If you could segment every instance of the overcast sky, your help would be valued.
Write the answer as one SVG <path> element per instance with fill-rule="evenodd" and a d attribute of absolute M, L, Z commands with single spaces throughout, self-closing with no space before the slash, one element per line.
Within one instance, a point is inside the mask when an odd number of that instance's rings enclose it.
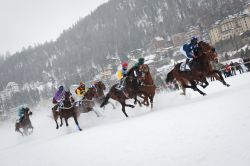
<path fill-rule="evenodd" d="M 46 41 L 55 40 L 60 34 L 63 30 L 68 28 L 74 23 L 81 17 L 88 15 L 91 11 L 95 10 L 98 6 L 108 1 L 109 0 L 0 0 L 0 53 L 6 53 L 6 51 L 10 51 L 12 53 L 19 51 L 24 47 L 38 43 L 42 43 Z"/>

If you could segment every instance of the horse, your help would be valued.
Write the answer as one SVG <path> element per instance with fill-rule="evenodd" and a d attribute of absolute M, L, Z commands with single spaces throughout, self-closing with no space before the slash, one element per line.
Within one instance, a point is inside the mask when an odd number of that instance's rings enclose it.
<path fill-rule="evenodd" d="M 198 49 L 197 58 L 193 60 L 191 66 L 190 64 L 191 70 L 192 71 L 180 71 L 180 67 L 181 63 L 177 64 L 172 71 L 169 72 L 165 81 L 168 83 L 174 80 L 175 79 L 181 83 L 183 90 L 183 94 L 185 95 L 186 93 L 185 88 L 190 88 L 194 90 L 194 91 L 198 91 L 201 95 L 206 95 L 205 93 L 200 90 L 197 86 L 197 85 L 200 81 L 202 83 L 201 87 L 206 88 L 209 84 L 206 79 L 206 77 L 214 77 L 221 82 L 226 86 L 229 87 L 230 85 L 226 83 L 220 71 L 218 70 L 214 70 L 211 64 L 212 61 L 218 62 L 218 55 L 214 48 L 208 44 L 202 41 L 198 43 Z M 202 84 L 204 83 L 205 85 Z"/>
<path fill-rule="evenodd" d="M 151 107 L 152 109 L 153 107 L 153 99 L 155 95 L 156 87 L 153 80 L 152 75 L 151 77 L 149 66 L 146 64 L 144 64 L 140 66 L 139 69 L 142 73 L 144 76 L 140 78 L 138 79 L 140 79 L 142 83 L 139 87 L 138 97 L 139 96 L 141 97 L 145 100 L 142 103 L 147 106 L 149 106 L 148 98 L 150 99 Z"/>
<path fill-rule="evenodd" d="M 24 116 L 24 118 L 20 121 L 15 123 L 15 131 L 21 133 L 22 135 L 22 136 L 31 134 L 33 132 L 33 128 L 34 128 L 31 123 L 29 116 L 33 115 L 32 114 L 32 112 L 30 111 L 25 111 Z M 23 132 L 20 130 L 22 127 L 23 131 Z M 30 133 L 29 130 L 29 129 L 32 129 Z"/>
<path fill-rule="evenodd" d="M 116 87 L 119 85 L 117 84 L 113 85 L 108 93 L 105 98 L 103 102 L 100 107 L 102 108 L 103 107 L 107 104 L 110 98 L 119 102 L 122 106 L 122 111 L 127 118 L 128 116 L 126 112 L 125 107 L 129 107 L 133 108 L 135 107 L 134 105 L 126 104 L 126 100 L 129 99 L 136 98 L 137 96 L 137 92 L 138 84 L 136 79 L 128 76 L 124 78 L 125 84 L 126 86 L 122 89 L 124 90 L 118 90 Z"/>
<path fill-rule="evenodd" d="M 99 105 L 104 101 L 105 97 L 104 90 L 106 90 L 106 86 L 105 85 L 102 81 L 98 81 L 95 85 L 96 91 L 97 89 L 97 94 L 95 98 L 94 97 L 95 102 L 99 104 Z M 113 103 L 109 102 L 112 106 L 113 108 L 114 109 L 115 109 L 115 105 Z"/>
<path fill-rule="evenodd" d="M 74 102 L 74 100 L 70 91 L 65 91 L 65 96 L 63 102 L 62 101 L 63 105 L 61 106 L 60 104 L 59 109 L 59 111 L 55 110 L 57 109 L 52 108 L 53 116 L 56 123 L 56 129 L 58 129 L 59 128 L 57 120 L 60 117 L 61 122 L 60 127 L 62 127 L 63 123 L 62 119 L 64 118 L 65 120 L 66 126 L 68 126 L 68 119 L 73 116 L 75 123 L 80 131 L 82 130 L 79 125 L 77 118 L 79 115 L 79 113 L 76 106 L 76 102 Z"/>
<path fill-rule="evenodd" d="M 80 113 L 87 113 L 91 111 L 92 111 L 98 116 L 96 117 L 100 117 L 100 113 L 97 112 L 94 108 L 95 104 L 94 101 L 94 97 L 97 96 L 97 91 L 95 87 L 90 87 L 87 91 L 82 100 L 77 102 L 79 103 L 78 104 L 77 109 L 78 109 Z"/>

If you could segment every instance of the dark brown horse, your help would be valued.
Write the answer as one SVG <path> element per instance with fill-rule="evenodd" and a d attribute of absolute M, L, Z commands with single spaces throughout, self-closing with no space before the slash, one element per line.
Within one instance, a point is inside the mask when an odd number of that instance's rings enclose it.
<path fill-rule="evenodd" d="M 140 79 L 142 83 L 139 88 L 139 93 L 137 94 L 145 100 L 142 103 L 146 105 L 147 106 L 149 106 L 148 98 L 150 99 L 151 107 L 152 109 L 153 107 L 153 99 L 155 95 L 156 87 L 153 80 L 152 75 L 151 77 L 149 66 L 146 64 L 144 64 L 140 66 L 140 70 L 142 73 L 143 77 L 141 78 Z"/>
<path fill-rule="evenodd" d="M 108 102 L 108 101 L 111 97 L 112 99 L 118 101 L 122 106 L 122 111 L 127 118 L 128 116 L 126 112 L 125 107 L 129 107 L 133 108 L 135 107 L 134 105 L 126 104 L 126 100 L 134 98 L 136 101 L 138 99 L 135 99 L 137 96 L 137 87 L 138 89 L 137 80 L 134 78 L 130 77 L 126 77 L 124 81 L 125 81 L 125 85 L 126 85 L 123 90 L 118 90 L 116 87 L 119 85 L 117 84 L 113 85 L 110 90 L 108 94 L 106 95 L 105 99 L 101 105 L 100 107 L 104 107 Z"/>
<path fill-rule="evenodd" d="M 21 133 L 22 135 L 22 136 L 31 134 L 33 131 L 33 127 L 30 120 L 29 116 L 33 114 L 32 113 L 31 111 L 25 111 L 24 116 L 24 117 L 20 122 L 16 122 L 15 125 L 15 131 Z M 23 132 L 20 130 L 22 127 L 23 131 Z M 29 130 L 29 129 L 31 129 L 30 133 Z"/>
<path fill-rule="evenodd" d="M 92 111 L 98 116 L 96 117 L 100 117 L 100 113 L 95 110 L 94 107 L 95 106 L 94 97 L 97 96 L 97 91 L 95 87 L 90 87 L 87 91 L 82 100 L 77 102 L 79 103 L 78 104 L 77 109 L 78 109 L 80 113 L 87 113 L 91 111 Z"/>
<path fill-rule="evenodd" d="M 200 90 L 197 86 L 198 82 L 202 83 L 202 87 L 204 88 L 208 86 L 209 84 L 206 79 L 206 77 L 210 77 L 212 76 L 223 83 L 223 85 L 227 86 L 231 85 L 227 84 L 222 76 L 221 72 L 217 70 L 214 70 L 211 64 L 212 61 L 218 62 L 218 55 L 213 47 L 206 43 L 202 41 L 198 43 L 199 47 L 196 60 L 194 59 L 190 67 L 191 67 L 191 71 L 180 71 L 180 67 L 181 63 L 177 64 L 172 71 L 168 73 L 166 80 L 166 84 L 174 80 L 175 79 L 180 82 L 182 86 L 184 94 L 185 96 L 185 90 L 186 88 L 190 88 L 198 92 L 203 95 L 207 95 L 205 93 Z"/>
<path fill-rule="evenodd" d="M 63 123 L 62 119 L 64 118 L 65 120 L 66 126 L 68 126 L 68 119 L 71 117 L 73 117 L 75 122 L 77 126 L 80 131 L 82 130 L 79 125 L 78 122 L 77 118 L 79 115 L 79 114 L 78 110 L 76 106 L 76 102 L 74 102 L 74 100 L 70 92 L 71 91 L 66 91 L 65 94 L 65 99 L 63 101 L 63 105 L 61 106 L 59 106 L 59 111 L 52 109 L 54 119 L 56 123 L 56 129 L 58 129 L 59 128 L 57 120 L 60 117 L 61 122 L 60 127 L 62 127 Z"/>

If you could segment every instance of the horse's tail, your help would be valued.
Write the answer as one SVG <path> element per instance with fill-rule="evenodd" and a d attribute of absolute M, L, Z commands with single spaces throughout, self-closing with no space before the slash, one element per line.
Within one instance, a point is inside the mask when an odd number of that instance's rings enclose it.
<path fill-rule="evenodd" d="M 101 108 L 105 106 L 107 104 L 110 97 L 109 93 L 108 93 L 105 98 L 103 102 L 100 106 Z"/>
<path fill-rule="evenodd" d="M 16 121 L 15 126 L 15 131 L 18 131 L 18 123 Z"/>
<path fill-rule="evenodd" d="M 173 71 L 172 69 L 167 75 L 166 80 L 165 79 L 166 83 L 172 82 L 174 80 Z"/>

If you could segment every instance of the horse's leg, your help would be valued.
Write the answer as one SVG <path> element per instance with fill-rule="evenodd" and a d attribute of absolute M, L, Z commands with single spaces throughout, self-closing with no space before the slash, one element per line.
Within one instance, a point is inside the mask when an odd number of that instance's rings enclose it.
<path fill-rule="evenodd" d="M 64 126 L 63 125 L 63 121 L 61 116 L 60 115 L 60 120 L 61 122 L 60 127 Z"/>
<path fill-rule="evenodd" d="M 19 124 L 17 122 L 15 126 L 15 131 L 18 132 L 23 136 L 25 135 L 20 131 L 20 129 Z"/>
<path fill-rule="evenodd" d="M 141 102 L 138 100 L 137 100 L 141 108 L 142 104 L 143 104 L 147 106 L 150 104 L 146 105 L 148 104 L 145 104 L 146 100 L 142 93 L 141 92 L 138 96 L 144 100 Z"/>
<path fill-rule="evenodd" d="M 74 114 L 73 116 L 75 123 L 77 126 L 80 132 L 81 130 L 82 132 L 82 130 L 79 125 L 77 118 L 76 114 L 75 116 Z"/>
<path fill-rule="evenodd" d="M 129 107 L 134 108 L 136 107 L 134 105 L 126 104 L 125 103 L 125 107 Z"/>
<path fill-rule="evenodd" d="M 26 126 L 24 129 L 24 133 L 27 137 L 29 133 L 28 132 L 28 128 Z"/>
<path fill-rule="evenodd" d="M 94 108 L 92 109 L 93 111 L 97 116 L 98 117 L 100 117 L 100 115 Z"/>
<path fill-rule="evenodd" d="M 148 99 L 150 97 L 146 96 L 145 95 L 144 99 L 147 107 L 148 106 L 150 105 Z"/>
<path fill-rule="evenodd" d="M 154 95 L 153 95 L 148 98 L 150 98 L 151 108 L 152 110 L 153 108 L 153 101 Z"/>
<path fill-rule="evenodd" d="M 53 109 L 53 113 L 54 119 L 56 123 L 56 129 L 60 128 L 59 127 L 58 122 L 57 123 L 58 116 L 54 110 Z"/>
<path fill-rule="evenodd" d="M 185 96 L 186 94 L 186 86 L 185 88 L 182 84 L 182 88 L 181 86 L 183 92 L 180 94 L 183 95 Z"/>
<path fill-rule="evenodd" d="M 120 101 L 120 103 L 122 106 L 122 111 L 127 118 L 128 116 L 126 112 L 125 107 L 126 106 L 125 101 Z"/>
<path fill-rule="evenodd" d="M 204 88 L 205 89 L 209 84 L 207 80 L 206 81 L 206 77 L 204 77 L 202 81 L 202 86 L 201 84 L 202 88 Z M 203 85 L 204 82 L 205 85 Z M 212 78 L 212 77 L 211 76 L 211 78 Z"/>
<path fill-rule="evenodd" d="M 192 88 L 194 91 L 198 91 L 201 95 L 205 96 L 207 94 L 203 92 L 196 86 L 196 82 L 194 81 L 190 81 L 192 86 Z"/>
<path fill-rule="evenodd" d="M 113 109 L 116 109 L 115 105 L 111 102 L 108 102 L 112 105 Z"/>
<path fill-rule="evenodd" d="M 186 81 L 181 80 L 180 83 L 181 83 L 181 87 L 183 92 L 180 94 L 185 96 L 186 94 L 186 88 L 191 88 L 191 86 L 189 86 L 184 82 Z"/>
<path fill-rule="evenodd" d="M 32 126 L 30 126 L 31 130 L 29 134 L 33 133 L 33 131 L 34 127 Z"/>
<path fill-rule="evenodd" d="M 29 121 L 29 124 L 27 128 L 28 130 L 29 131 L 30 128 L 31 130 L 32 131 L 28 132 L 29 134 L 29 135 L 33 132 L 33 128 L 34 128 L 31 123 L 31 121 Z"/>
<path fill-rule="evenodd" d="M 69 126 L 68 122 L 68 118 L 65 117 L 64 119 L 65 119 L 66 126 L 68 127 Z"/>
<path fill-rule="evenodd" d="M 21 129 L 18 129 L 17 132 L 21 133 L 22 136 L 24 136 L 24 133 L 19 130 Z"/>
<path fill-rule="evenodd" d="M 216 79 L 223 83 L 223 85 L 227 86 L 228 88 L 230 85 L 226 83 L 220 71 L 216 70 L 213 70 L 211 73 L 211 75 L 214 75 Z"/>
<path fill-rule="evenodd" d="M 135 95 L 134 100 L 134 104 L 136 105 L 138 101 L 140 108 L 142 106 L 141 102 L 137 99 L 137 95 Z"/>

